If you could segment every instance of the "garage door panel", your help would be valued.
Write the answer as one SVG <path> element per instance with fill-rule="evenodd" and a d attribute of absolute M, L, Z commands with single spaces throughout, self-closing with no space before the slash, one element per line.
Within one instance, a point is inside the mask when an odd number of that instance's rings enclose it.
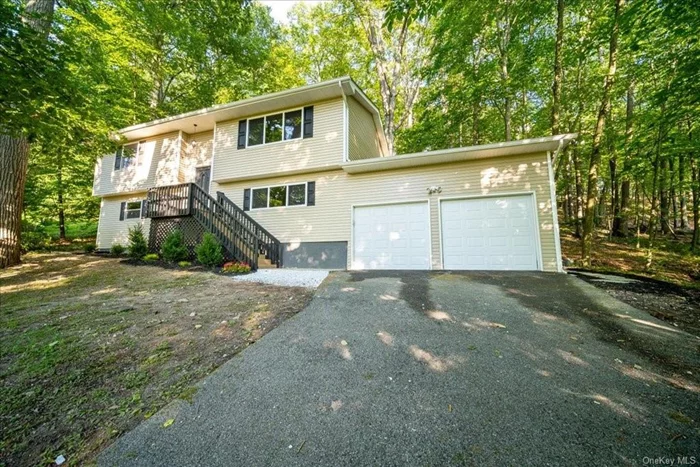
<path fill-rule="evenodd" d="M 384 205 L 380 207 L 354 207 L 354 214 L 355 224 L 353 228 L 353 250 L 352 269 L 429 269 L 429 211 L 427 202 L 389 205 Z"/>
<path fill-rule="evenodd" d="M 538 244 L 534 203 L 531 195 L 519 195 L 514 196 L 449 200 L 441 201 L 441 227 L 444 269 L 453 269 L 538 270 Z"/>

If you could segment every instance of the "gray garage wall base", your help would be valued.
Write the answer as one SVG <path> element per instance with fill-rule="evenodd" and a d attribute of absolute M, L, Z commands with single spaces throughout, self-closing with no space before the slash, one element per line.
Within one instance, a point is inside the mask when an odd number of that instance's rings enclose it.
<path fill-rule="evenodd" d="M 347 269 L 347 242 L 305 242 L 300 244 L 294 243 L 287 243 L 283 245 L 283 256 L 282 261 L 283 267 L 296 268 L 342 269 Z"/>

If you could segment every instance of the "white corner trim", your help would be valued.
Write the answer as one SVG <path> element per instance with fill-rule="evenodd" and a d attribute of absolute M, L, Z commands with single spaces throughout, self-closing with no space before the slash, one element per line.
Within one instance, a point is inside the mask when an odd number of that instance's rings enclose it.
<path fill-rule="evenodd" d="M 347 97 L 344 92 L 342 93 L 343 107 L 343 162 L 348 162 L 349 160 L 349 108 L 347 100 Z M 342 83 L 338 83 L 342 87 Z"/>
<path fill-rule="evenodd" d="M 183 134 L 182 130 L 179 130 L 178 133 L 177 153 L 176 176 L 176 183 L 180 183 L 178 176 L 179 176 L 182 162 L 182 150 L 183 138 L 182 134 Z"/>
<path fill-rule="evenodd" d="M 556 198 L 556 190 L 553 167 L 552 154 L 548 150 L 547 155 L 547 161 L 550 192 L 550 199 L 553 222 L 556 260 L 557 272 L 564 272 L 563 267 L 561 247 L 557 205 Z M 557 149 L 554 154 L 555 159 L 558 156 L 563 146 L 563 141 L 560 141 L 559 147 Z"/>
<path fill-rule="evenodd" d="M 214 178 L 214 172 L 215 168 L 214 164 L 216 151 L 217 125 L 217 122 L 215 122 L 212 134 L 212 147 L 211 152 L 212 150 L 210 165 L 210 171 L 209 184 L 208 191 L 209 195 L 213 196 L 212 191 L 212 186 Z"/>

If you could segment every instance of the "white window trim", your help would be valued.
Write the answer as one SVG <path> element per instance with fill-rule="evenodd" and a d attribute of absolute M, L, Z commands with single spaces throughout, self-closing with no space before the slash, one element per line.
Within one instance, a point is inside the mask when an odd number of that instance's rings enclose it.
<path fill-rule="evenodd" d="M 131 167 L 138 167 L 141 154 L 141 146 L 147 142 L 147 140 L 141 140 L 139 141 L 126 143 L 121 146 L 121 152 L 122 154 L 120 162 L 120 169 L 114 169 L 114 171 L 122 171 Z M 133 158 L 124 157 L 124 148 L 127 146 L 132 146 L 135 145 L 136 149 L 135 154 Z M 124 160 L 128 160 L 130 159 L 134 161 L 131 164 L 125 167 L 124 166 Z"/>
<path fill-rule="evenodd" d="M 250 197 L 250 210 L 254 211 L 289 208 L 306 207 L 308 202 L 308 182 L 300 182 L 296 183 L 293 183 L 274 185 L 254 187 L 251 188 Z M 284 206 L 270 206 L 270 198 L 269 194 L 271 188 L 276 188 L 279 187 L 286 187 L 286 197 Z M 289 205 L 289 186 L 304 185 L 304 204 Z M 260 190 L 262 189 L 267 189 L 267 207 L 253 208 L 254 190 Z"/>
<path fill-rule="evenodd" d="M 245 140 L 246 144 L 245 148 L 254 148 L 269 145 L 273 145 L 281 143 L 286 143 L 304 139 L 304 112 L 303 107 L 299 107 L 270 113 L 262 115 L 253 116 L 246 119 L 246 135 Z M 284 125 L 286 113 L 294 112 L 295 111 L 301 111 L 301 134 L 299 137 L 290 139 L 284 139 Z M 267 117 L 280 114 L 282 114 L 283 126 L 283 140 L 272 142 L 266 142 L 266 127 L 267 129 L 266 121 Z M 263 143 L 250 146 L 248 143 L 249 139 L 249 127 L 251 119 L 252 120 L 263 118 Z"/>
<path fill-rule="evenodd" d="M 139 214 L 138 217 L 139 220 L 142 216 L 143 201 L 145 200 L 136 200 L 134 201 L 126 201 L 125 204 L 126 202 L 124 209 L 124 220 L 130 220 L 137 219 L 137 217 L 128 218 L 128 213 L 131 211 L 137 211 L 137 209 Z M 134 208 L 130 210 L 128 206 L 132 203 L 139 203 L 139 205 L 138 209 Z"/>

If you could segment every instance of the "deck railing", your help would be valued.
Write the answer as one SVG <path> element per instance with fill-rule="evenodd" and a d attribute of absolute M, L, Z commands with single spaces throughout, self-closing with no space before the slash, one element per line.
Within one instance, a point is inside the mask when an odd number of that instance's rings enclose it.
<path fill-rule="evenodd" d="M 227 251 L 236 259 L 248 263 L 254 271 L 258 268 L 258 257 L 261 251 L 261 241 L 255 230 L 251 229 L 247 222 L 241 222 L 241 218 L 232 212 L 231 208 L 226 208 L 204 190 L 194 183 L 176 185 L 151 188 L 148 193 L 146 214 L 150 218 L 180 217 L 192 216 L 209 232 L 213 234 Z"/>
<path fill-rule="evenodd" d="M 253 232 L 260 243 L 260 252 L 273 264 L 279 267 L 282 265 L 282 246 L 281 242 L 263 227 L 232 201 L 222 192 L 217 192 L 217 202 L 229 213 L 234 216 L 236 221 L 246 227 L 249 231 Z"/>

